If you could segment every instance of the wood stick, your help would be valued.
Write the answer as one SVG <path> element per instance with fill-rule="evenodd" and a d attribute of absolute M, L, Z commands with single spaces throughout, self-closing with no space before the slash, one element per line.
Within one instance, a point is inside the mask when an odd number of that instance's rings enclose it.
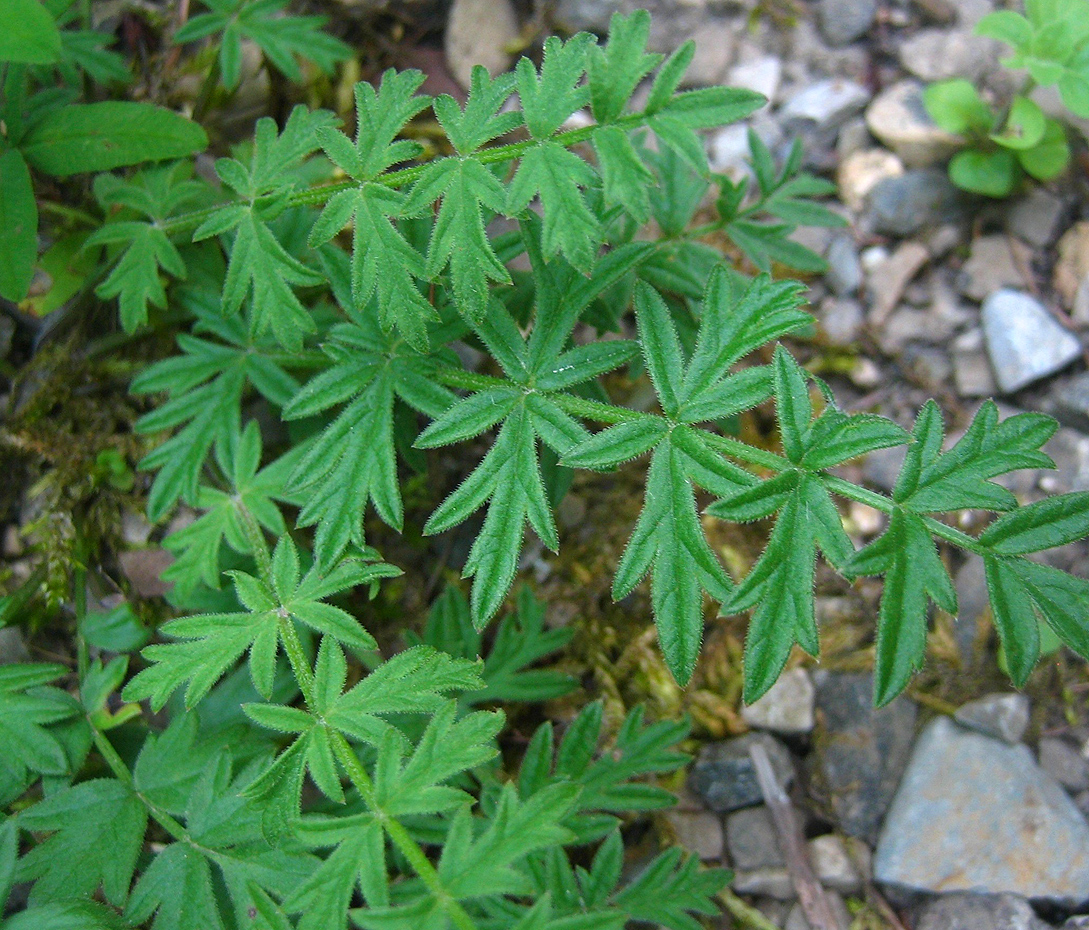
<path fill-rule="evenodd" d="M 778 834 L 791 879 L 798 896 L 799 902 L 812 930 L 846 930 L 833 910 L 810 863 L 804 838 L 789 799 L 776 778 L 767 752 L 761 744 L 750 746 L 749 752 L 763 796 Z"/>

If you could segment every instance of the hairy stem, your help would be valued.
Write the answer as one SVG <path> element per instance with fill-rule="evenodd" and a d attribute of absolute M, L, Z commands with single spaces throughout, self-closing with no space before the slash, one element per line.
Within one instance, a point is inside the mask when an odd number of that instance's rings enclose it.
<path fill-rule="evenodd" d="M 391 841 L 403 855 L 428 889 L 443 906 L 449 918 L 459 930 L 477 930 L 475 922 L 458 901 L 451 898 L 443 886 L 437 871 L 419 845 L 400 822 L 388 816 L 378 806 L 373 784 L 352 748 L 342 734 L 335 732 L 330 734 L 334 751 L 338 760 L 363 799 L 378 817 Z"/>

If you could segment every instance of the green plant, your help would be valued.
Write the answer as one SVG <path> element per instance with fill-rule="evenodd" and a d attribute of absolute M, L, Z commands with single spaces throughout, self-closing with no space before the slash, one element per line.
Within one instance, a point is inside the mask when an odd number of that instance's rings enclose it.
<path fill-rule="evenodd" d="M 976 27 L 976 34 L 1004 41 L 1012 47 L 1013 54 L 1002 61 L 1008 68 L 1028 71 L 1024 85 L 1003 109 L 996 110 L 983 100 L 971 82 L 959 79 L 930 84 L 923 95 L 927 110 L 936 123 L 946 131 L 968 137 L 968 147 L 954 156 L 949 165 L 950 177 L 961 189 L 994 197 L 1006 197 L 1020 185 L 1026 174 L 1039 181 L 1051 180 L 1065 171 L 1071 155 L 1063 123 L 1045 115 L 1038 104 L 1029 97 L 1033 87 L 1057 86 L 1064 105 L 1076 116 L 1089 119 L 1089 3 L 1084 0 L 1025 0 L 1026 16 L 1006 9 L 986 15 Z"/>
<path fill-rule="evenodd" d="M 29 906 L 4 928 L 292 928 L 596 930 L 640 921 L 693 930 L 727 877 L 668 850 L 626 878 L 621 830 L 628 814 L 668 806 L 670 794 L 642 777 L 675 771 L 686 759 L 672 749 L 688 728 L 630 712 L 598 752 L 605 724 L 602 704 L 584 707 L 556 743 L 551 723 L 540 725 L 523 749 L 499 743 L 504 714 L 476 706 L 560 697 L 574 684 L 554 669 L 530 668 L 565 644 L 527 591 L 490 641 L 481 636 L 513 587 L 527 526 L 552 550 L 561 542 L 553 513 L 576 468 L 606 470 L 649 454 L 644 504 L 613 582 L 619 599 L 650 575 L 650 599 L 667 665 L 685 683 L 697 662 L 708 594 L 729 614 L 754 608 L 745 654 L 746 700 L 772 685 L 795 643 L 818 652 L 812 588 L 818 550 L 842 576 L 883 575 L 874 698 L 889 701 L 923 662 L 929 601 L 955 612 L 956 596 L 935 539 L 983 558 L 1010 675 L 1024 683 L 1039 652 L 1039 617 L 1078 653 L 1089 656 L 1088 583 L 1024 557 L 1086 535 L 1089 494 L 1071 494 L 1023 507 L 991 477 L 1052 464 L 1040 450 L 1056 425 L 1037 413 L 999 420 L 990 402 L 949 450 L 937 405 L 927 403 L 910 434 L 882 416 L 846 414 L 777 340 L 808 325 L 799 284 L 741 274 L 707 241 L 727 237 L 757 268 L 816 261 L 787 237 L 798 224 L 836 220 L 810 198 L 830 188 L 801 172 L 798 148 L 780 170 L 753 140 L 754 190 L 709 173 L 698 130 L 745 117 L 763 102 L 758 95 L 725 87 L 678 92 L 693 45 L 664 58 L 647 53 L 648 16 L 615 17 L 607 45 L 585 34 L 545 42 L 541 67 L 523 59 L 511 76 L 475 71 L 467 104 L 417 95 L 422 74 L 386 72 L 378 86 L 357 84 L 355 133 L 344 135 L 334 114 L 297 107 L 283 125 L 259 121 L 253 142 L 214 163 L 221 187 L 196 180 L 186 162 L 96 178 L 92 189 L 102 220 L 86 231 L 87 248 L 106 248 L 107 263 L 92 285 L 119 304 L 126 332 L 177 323 L 177 353 L 140 371 L 131 390 L 158 399 L 136 428 L 165 438 L 142 460 L 153 522 L 183 503 L 200 515 L 167 537 L 176 617 L 152 633 L 132 611 L 87 611 L 84 566 L 75 568 L 76 674 L 52 663 L 0 667 L 0 795 L 15 811 L 0 826 L 0 890 L 29 881 Z M 448 588 L 408 650 L 382 657 L 365 597 L 398 573 L 366 540 L 367 509 L 397 533 L 409 522 L 399 469 L 428 469 L 426 450 L 472 441 L 484 456 L 426 520 L 425 534 L 446 532 L 485 508 L 465 564 L 471 595 Z M 699 512 L 706 491 L 708 521 L 776 519 L 764 555 L 738 584 L 722 566 Z M 891 498 L 835 477 L 834 466 L 873 450 L 906 444 L 906 462 Z M 863 502 L 889 515 L 885 534 L 857 552 L 843 528 L 834 497 Z M 750 446 L 730 433 L 736 415 L 772 401 L 782 452 Z M 430 106 L 449 139 L 449 154 L 422 164 L 404 126 Z M 643 412 L 613 402 L 608 374 L 650 375 L 659 411 Z M 1003 514 L 975 538 L 936 518 L 971 507 Z M 457 343 L 485 353 L 480 370 L 461 364 Z M 277 443 L 258 424 L 280 415 L 288 440 Z M 127 472 L 105 457 L 99 481 L 127 481 Z M 632 92 L 653 73 L 645 108 L 630 111 Z M 565 131 L 569 116 L 588 105 L 594 125 Z M 26 603 L 22 594 L 3 605 L 8 618 Z"/>

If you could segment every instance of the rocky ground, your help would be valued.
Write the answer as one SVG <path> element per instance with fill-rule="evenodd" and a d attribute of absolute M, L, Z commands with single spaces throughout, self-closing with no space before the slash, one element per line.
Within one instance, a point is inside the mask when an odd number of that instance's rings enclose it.
<path fill-rule="evenodd" d="M 749 87 L 768 96 L 769 105 L 747 122 L 712 134 L 707 147 L 716 171 L 745 172 L 749 127 L 775 152 L 801 135 L 810 167 L 836 181 L 848 230 L 801 232 L 799 238 L 827 258 L 829 270 L 808 284 L 819 327 L 813 358 L 839 358 L 835 389 L 854 409 L 878 409 L 908 425 L 923 398 L 935 395 L 952 421 L 964 424 L 984 396 L 997 398 L 1005 413 L 1039 409 L 1063 423 L 1048 448 L 1057 470 L 1016 476 L 1009 486 L 1022 497 L 1089 488 L 1089 171 L 1082 137 L 1068 178 L 998 202 L 966 197 L 950 184 L 943 168 L 958 142 L 929 121 L 920 96 L 926 82 L 962 76 L 1001 96 L 1016 79 L 1000 65 L 1001 45 L 973 35 L 973 25 L 1002 0 L 818 0 L 756 4 L 726 0 L 558 0 L 554 23 L 604 33 L 612 11 L 644 6 L 654 15 L 655 43 L 664 52 L 690 37 L 697 42 L 696 80 Z M 740 714 L 751 733 L 702 745 L 687 778 L 684 804 L 668 818 L 676 837 L 708 861 L 725 862 L 737 872 L 732 891 L 756 905 L 758 914 L 734 907 L 736 926 L 805 928 L 806 858 L 840 927 L 1002 930 L 1089 926 L 1089 866 L 1089 679 L 1083 664 L 1067 663 L 1064 674 L 1024 694 L 945 688 L 952 702 L 918 690 L 874 712 L 869 673 L 795 668 L 763 699 Z M 457 0 L 445 45 L 451 73 L 458 76 L 517 34 L 517 16 L 494 16 L 495 36 L 482 28 L 477 12 L 503 3 Z M 950 627 L 953 666 L 966 672 L 988 655 L 982 567 L 966 561 L 956 577 L 963 612 Z M 784 841 L 754 773 L 750 749 L 764 746 L 806 841 L 803 854 Z M 889 491 L 899 464 L 892 451 L 860 466 L 864 479 Z M 1063 567 L 1081 575 L 1089 571 L 1088 548 L 1074 546 L 1056 556 Z M 877 530 L 862 513 L 854 515 L 863 541 Z"/>
<path fill-rule="evenodd" d="M 829 270 L 807 282 L 819 332 L 803 350 L 832 383 L 846 408 L 886 412 L 907 426 L 925 397 L 937 396 L 950 422 L 963 427 L 983 397 L 996 396 L 1005 412 L 1040 409 L 1064 424 L 1048 446 L 1056 471 L 1017 475 L 1009 486 L 1027 501 L 1045 493 L 1089 489 L 1089 162 L 1080 138 L 1069 177 L 1001 202 L 964 197 L 947 180 L 943 165 L 957 143 L 927 120 L 919 94 L 927 81 L 964 76 L 1001 95 L 1012 87 L 996 43 L 973 36 L 972 25 L 1003 0 L 555 0 L 551 6 L 495 0 L 439 2 L 339 0 L 345 20 L 427 24 L 444 43 L 405 40 L 428 29 L 392 31 L 382 46 L 392 62 L 424 68 L 431 92 L 454 89 L 475 62 L 502 70 L 516 47 L 543 26 L 605 33 L 611 12 L 645 6 L 653 12 L 656 48 L 666 52 L 690 37 L 697 42 L 694 80 L 750 87 L 767 95 L 770 104 L 744 125 L 727 127 L 707 139 L 715 170 L 744 172 L 748 127 L 779 153 L 801 135 L 810 167 L 835 181 L 848 229 L 801 231 L 798 238 L 827 257 Z M 742 708 L 705 674 L 701 702 L 679 704 L 694 715 L 702 743 L 683 787 L 682 805 L 660 826 L 710 863 L 727 864 L 737 872 L 723 927 L 806 929 L 814 894 L 823 889 L 833 927 L 998 930 L 1089 927 L 1089 890 L 1089 674 L 1084 664 L 1058 652 L 1042 663 L 1025 694 L 1000 691 L 981 566 L 966 561 L 956 573 L 962 616 L 938 620 L 931 665 L 918 686 L 880 711 L 872 710 L 867 648 L 851 642 L 821 668 L 799 662 L 759 703 Z M 151 530 L 130 514 L 124 540 L 152 561 L 133 560 L 129 583 L 155 585 L 154 549 L 140 549 Z M 567 529 L 594 521 L 594 487 L 578 485 L 559 516 Z M 898 469 L 892 451 L 859 464 L 855 476 L 888 491 Z M 753 766 L 752 747 L 761 746 L 786 797 L 769 806 Z M 859 506 L 848 515 L 859 543 L 879 533 L 877 515 Z M 1063 568 L 1089 575 L 1089 548 L 1074 546 L 1056 555 Z M 17 630 L 0 630 L 0 662 L 27 656 Z M 829 595 L 820 600 L 828 638 L 848 598 Z M 0 361 L 7 355 L 15 326 L 0 314 Z M 3 548 L 10 565 L 22 555 L 18 534 L 9 531 Z M 782 842 L 784 811 L 792 818 L 804 842 Z M 872 634 L 872 614 L 855 619 Z"/>

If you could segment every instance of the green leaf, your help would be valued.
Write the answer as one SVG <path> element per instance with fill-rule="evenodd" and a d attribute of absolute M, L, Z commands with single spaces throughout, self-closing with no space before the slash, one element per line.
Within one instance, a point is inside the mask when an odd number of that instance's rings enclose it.
<path fill-rule="evenodd" d="M 66 670 L 60 665 L 23 663 L 0 667 L 0 743 L 8 748 L 0 762 L 0 766 L 18 781 L 24 781 L 28 771 L 49 775 L 64 775 L 68 770 L 68 761 L 59 738 L 47 728 L 48 724 L 60 722 L 80 712 L 78 704 L 58 689 L 40 687 L 63 676 Z"/>
<path fill-rule="evenodd" d="M 854 554 L 842 569 L 847 576 L 884 573 L 884 585 L 878 617 L 874 683 L 874 701 L 877 706 L 885 705 L 906 687 L 913 673 L 920 670 L 924 662 L 927 630 L 927 598 L 951 614 L 957 613 L 956 591 L 925 524 L 921 518 L 897 508 L 893 513 L 888 528 L 879 538 Z"/>
<path fill-rule="evenodd" d="M 1017 158 L 1022 168 L 1032 177 L 1041 181 L 1049 181 L 1062 174 L 1068 166 L 1071 154 L 1064 127 L 1055 120 L 1047 119 L 1042 139 L 1033 148 L 1017 151 Z"/>
<path fill-rule="evenodd" d="M 723 612 L 730 615 L 754 607 L 746 640 L 744 662 L 746 703 L 752 703 L 768 690 L 781 673 L 795 642 L 811 655 L 816 655 L 819 647 L 813 600 L 814 562 L 818 545 L 833 565 L 842 566 L 854 552 L 826 488 L 818 477 L 793 471 L 729 497 L 708 508 L 710 514 L 736 520 L 754 519 L 778 510 L 778 518 L 762 556 L 723 605 Z"/>
<path fill-rule="evenodd" d="M 56 902 L 92 895 L 100 886 L 108 902 L 121 906 L 126 901 L 147 824 L 147 808 L 130 788 L 112 779 L 95 779 L 55 793 L 19 814 L 19 825 L 23 830 L 52 833 L 20 860 L 17 873 L 20 880 L 35 880 L 30 900 L 31 905 Z"/>
<path fill-rule="evenodd" d="M 975 29 L 976 35 L 997 39 L 1006 43 L 1017 49 L 1023 46 L 1027 46 L 1031 41 L 1033 32 L 1031 24 L 1025 17 L 1012 11 L 1003 10 L 990 13 L 983 17 L 977 24 Z"/>
<path fill-rule="evenodd" d="M 563 457 L 563 464 L 574 468 L 607 469 L 631 460 L 648 452 L 664 440 L 668 432 L 668 423 L 660 418 L 646 417 L 607 428 L 574 447 Z"/>
<path fill-rule="evenodd" d="M 616 601 L 627 595 L 648 571 L 652 573 L 651 598 L 663 653 L 670 670 L 679 683 L 685 684 L 692 676 L 702 637 L 704 590 L 720 600 L 729 596 L 733 584 L 707 542 L 698 518 L 690 474 L 690 460 L 672 440 L 665 440 L 656 448 L 648 474 L 644 505 L 614 577 L 613 596 Z"/>
<path fill-rule="evenodd" d="M 91 900 L 77 900 L 29 908 L 6 919 L 4 925 L 5 930 L 128 930 L 129 925 L 112 908 Z"/>
<path fill-rule="evenodd" d="M 281 627 L 293 619 L 354 649 L 369 650 L 377 646 L 372 638 L 347 612 L 322 602 L 324 598 L 378 578 L 395 576 L 399 571 L 382 563 L 346 563 L 327 573 L 315 566 L 281 598 L 256 578 L 241 572 L 232 572 L 238 597 L 250 612 L 205 615 L 172 620 L 161 629 L 180 642 L 148 646 L 142 653 L 151 664 L 125 686 L 126 701 L 149 698 L 156 709 L 161 708 L 173 691 L 188 681 L 185 698 L 187 707 L 194 707 L 247 650 L 253 684 L 266 697 L 270 696 L 278 643 L 283 635 Z M 282 558 L 295 547 L 287 536 L 278 545 L 276 554 Z"/>
<path fill-rule="evenodd" d="M 486 220 L 491 214 L 503 212 L 507 194 L 498 179 L 475 158 L 437 160 L 426 171 L 414 187 L 403 212 L 409 215 L 418 213 L 440 197 L 441 203 L 432 232 L 427 261 L 427 276 L 433 278 L 449 266 L 455 301 L 460 312 L 469 320 L 479 322 L 486 313 L 491 283 L 510 284 L 510 275 L 496 255 L 485 229 Z"/>
<path fill-rule="evenodd" d="M 515 69 L 518 90 L 527 129 L 534 140 L 543 140 L 554 134 L 570 116 L 588 102 L 591 89 L 581 82 L 586 68 L 588 47 L 595 41 L 588 33 L 579 33 L 566 42 L 553 35 L 546 40 L 539 75 L 528 58 L 521 58 Z"/>
<path fill-rule="evenodd" d="M 0 154 L 0 297 L 17 303 L 26 297 L 33 274 L 38 251 L 38 218 L 36 202 L 29 172 L 25 161 L 17 150 L 11 149 Z M 37 0 L 22 0 L 41 10 Z M 0 28 L 0 36 L 6 32 Z"/>
<path fill-rule="evenodd" d="M 107 101 L 87 104 L 70 104 L 48 112 L 42 119 L 35 123 L 21 142 L 20 148 L 29 165 L 44 173 L 64 177 L 75 173 L 103 171 L 144 162 L 186 157 L 204 150 L 208 144 L 207 136 L 199 125 L 171 111 L 145 103 L 122 101 Z"/>
<path fill-rule="evenodd" d="M 432 103 L 429 97 L 415 93 L 424 80 L 423 73 L 412 69 L 399 72 L 390 69 L 384 72 L 377 88 L 366 82 L 356 83 L 354 90 L 357 128 L 354 143 L 328 125 L 319 131 L 318 136 L 327 155 L 350 176 L 359 181 L 372 181 L 393 165 L 419 155 L 421 148 L 417 142 L 397 138 L 407 123 Z"/>
<path fill-rule="evenodd" d="M 302 83 L 303 76 L 295 57 L 311 62 L 323 72 L 331 74 L 337 62 L 351 57 L 351 47 L 321 30 L 327 19 L 323 16 L 298 16 L 281 14 L 287 0 L 270 0 L 248 3 L 238 2 L 211 2 L 212 12 L 195 15 L 174 34 L 174 43 L 186 43 L 218 31 L 224 32 L 219 52 L 219 60 L 223 83 L 228 90 L 236 89 L 241 76 L 241 38 L 246 38 L 256 43 L 269 61 L 292 83 Z"/>
<path fill-rule="evenodd" d="M 606 126 L 595 130 L 593 141 L 602 176 L 605 198 L 608 203 L 622 205 L 637 222 L 644 223 L 650 216 L 650 204 L 649 189 L 655 182 L 655 177 L 642 161 L 627 133 L 618 127 Z"/>
<path fill-rule="evenodd" d="M 413 347 L 422 351 L 427 347 L 426 326 L 439 319 L 435 309 L 421 293 L 417 282 L 428 278 L 424 257 L 404 237 L 394 220 L 403 213 L 404 196 L 379 184 L 367 183 L 358 188 L 336 194 L 325 207 L 311 234 L 310 242 L 313 247 L 331 238 L 347 223 L 354 220 L 351 277 L 353 303 L 356 308 L 362 308 L 372 296 L 376 296 L 381 323 L 386 331 L 396 328 Z"/>
<path fill-rule="evenodd" d="M 200 927 L 209 930 L 224 930 L 224 924 L 217 904 L 210 865 L 206 857 L 186 844 L 174 842 L 157 854 L 153 862 L 142 875 L 133 892 L 126 913 L 130 921 L 141 922 L 156 914 L 152 930 L 183 930 L 188 927 Z"/>
<path fill-rule="evenodd" d="M 485 683 L 484 688 L 462 694 L 462 702 L 470 706 L 486 702 L 535 701 L 549 700 L 567 693 L 576 687 L 574 680 L 559 671 L 529 668 L 541 659 L 563 648 L 575 634 L 572 628 L 546 629 L 544 625 L 545 606 L 535 598 L 530 588 L 524 587 L 518 591 L 515 612 L 503 618 L 485 658 L 482 674 Z M 483 652 L 480 635 L 473 626 L 469 604 L 456 587 L 448 585 L 432 606 L 422 640 L 412 636 L 410 642 L 421 642 L 456 656 L 471 659 Z"/>
<path fill-rule="evenodd" d="M 637 323 L 644 359 L 664 413 L 669 417 L 677 416 L 683 373 L 683 361 L 679 340 L 664 300 L 651 288 L 639 281 L 636 289 L 635 302 Z"/>
<path fill-rule="evenodd" d="M 380 517 L 390 526 L 400 529 L 403 506 L 397 481 L 394 442 L 395 397 L 430 417 L 438 417 L 454 400 L 452 393 L 434 383 L 435 360 L 417 353 L 382 332 L 373 316 L 358 323 L 337 328 L 325 347 L 332 363 L 305 386 L 285 409 L 285 418 L 292 420 L 313 415 L 346 402 L 346 406 L 323 431 L 298 462 L 291 478 L 291 489 L 305 498 L 299 525 L 318 525 L 315 547 L 320 561 L 332 562 L 350 544 L 364 545 L 363 516 L 367 501 L 372 500 Z"/>
<path fill-rule="evenodd" d="M 924 90 L 923 101 L 929 115 L 939 127 L 953 134 L 963 134 L 971 132 L 984 132 L 990 129 L 993 119 L 990 109 L 983 101 L 972 83 L 963 78 L 929 84 Z"/>
<path fill-rule="evenodd" d="M 148 304 L 162 309 L 166 309 L 166 294 L 159 277 L 160 268 L 177 278 L 184 278 L 186 274 L 185 264 L 176 248 L 163 231 L 150 223 L 128 222 L 116 222 L 101 228 L 86 239 L 88 246 L 120 241 L 127 241 L 124 252 L 108 276 L 96 289 L 96 295 L 105 299 L 119 297 L 122 327 L 130 334 L 148 321 Z"/>
<path fill-rule="evenodd" d="M 964 190 L 997 198 L 1008 196 L 1013 190 L 1019 178 L 1017 159 L 1012 152 L 1004 150 L 989 152 L 966 150 L 956 154 L 950 162 L 949 169 L 950 178 L 957 186 Z"/>
<path fill-rule="evenodd" d="M 597 184 L 597 175 L 585 161 L 558 142 L 539 141 L 525 152 L 508 191 L 507 214 L 521 214 L 535 197 L 539 197 L 543 207 L 543 247 L 547 258 L 561 253 L 576 267 L 586 272 L 590 269 L 602 238 L 600 223 L 587 206 L 582 190 Z"/>
<path fill-rule="evenodd" d="M 378 667 L 342 696 L 338 696 L 325 716 L 326 722 L 350 737 L 379 747 L 391 726 L 381 719 L 382 715 L 406 713 L 434 713 L 442 706 L 446 696 L 452 693 L 477 691 L 484 686 L 480 663 L 450 656 L 426 646 L 419 646 L 400 653 Z"/>
<path fill-rule="evenodd" d="M 239 437 L 230 433 L 216 452 L 224 476 L 229 480 L 230 492 L 202 484 L 198 490 L 195 502 L 205 512 L 193 522 L 170 534 L 162 544 L 175 555 L 175 561 L 160 577 L 175 584 L 175 593 L 184 597 L 200 583 L 217 590 L 220 585 L 220 553 L 224 540 L 234 552 L 249 554 L 253 549 L 244 523 L 243 508 L 263 527 L 277 537 L 286 534 L 286 525 L 276 501 L 290 500 L 284 489 L 291 461 L 287 456 L 258 471 L 261 458 L 260 432 L 255 421 L 250 421 Z"/>
<path fill-rule="evenodd" d="M 1014 96 L 1006 121 L 1001 133 L 992 133 L 990 138 L 1005 148 L 1022 151 L 1033 148 L 1042 140 L 1045 131 L 1046 119 L 1040 107 L 1033 101 L 1023 96 Z"/>
<path fill-rule="evenodd" d="M 0 11 L 0 61 L 27 64 L 50 64 L 57 61 L 61 54 L 61 38 L 54 19 L 46 7 L 37 0 L 6 0 Z"/>
<path fill-rule="evenodd" d="M 591 110 L 597 124 L 607 124 L 620 117 L 639 83 L 662 61 L 663 56 L 645 52 L 650 30 L 650 15 L 644 10 L 636 10 L 626 17 L 616 12 L 611 19 L 607 43 L 604 48 L 595 45 L 589 52 L 589 79 Z"/>
<path fill-rule="evenodd" d="M 981 534 L 977 541 L 995 554 L 1005 556 L 1018 555 L 1050 549 L 1085 538 L 1089 533 L 1089 492 L 1076 492 L 1048 498 L 1030 505 L 1020 507 L 1000 517 Z"/>
<path fill-rule="evenodd" d="M 919 413 L 913 432 L 913 438 L 893 494 L 894 500 L 913 513 L 922 514 L 974 508 L 1001 511 L 1013 509 L 1018 504 L 1012 493 L 988 479 L 1020 469 L 1052 468 L 1055 464 L 1040 450 L 1057 428 L 1055 421 L 1041 414 L 1017 414 L 999 423 L 997 407 L 992 401 L 985 401 L 962 437 L 946 453 L 941 451 L 944 426 L 939 409 L 933 401 L 928 401 Z"/>
<path fill-rule="evenodd" d="M 727 869 L 701 869 L 695 856 L 684 858 L 681 850 L 675 847 L 660 854 L 626 887 L 616 894 L 613 900 L 629 919 L 656 924 L 675 930 L 692 930 L 699 925 L 689 912 L 715 917 L 719 912 L 715 898 L 732 877 Z"/>

